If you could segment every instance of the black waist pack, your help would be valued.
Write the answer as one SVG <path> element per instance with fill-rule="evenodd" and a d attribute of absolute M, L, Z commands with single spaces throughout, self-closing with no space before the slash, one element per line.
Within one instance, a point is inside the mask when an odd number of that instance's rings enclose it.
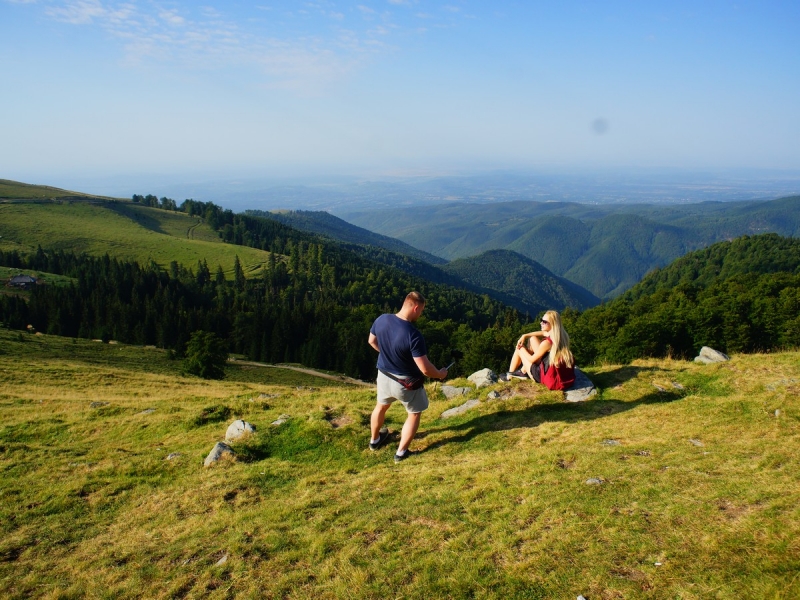
<path fill-rule="evenodd" d="M 381 373 L 399 383 L 407 390 L 416 390 L 424 386 L 424 377 L 413 377 L 401 379 L 396 377 L 392 374 L 385 371 L 381 369 L 379 369 Z"/>

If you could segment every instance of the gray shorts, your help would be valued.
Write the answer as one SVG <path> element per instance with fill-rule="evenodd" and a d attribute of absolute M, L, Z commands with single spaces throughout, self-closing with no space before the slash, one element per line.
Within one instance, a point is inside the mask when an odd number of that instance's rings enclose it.
<path fill-rule="evenodd" d="M 377 400 L 380 405 L 389 405 L 398 399 L 403 405 L 408 413 L 421 413 L 429 407 L 429 401 L 424 387 L 414 390 L 406 390 L 400 383 L 395 381 L 378 371 L 377 380 Z"/>

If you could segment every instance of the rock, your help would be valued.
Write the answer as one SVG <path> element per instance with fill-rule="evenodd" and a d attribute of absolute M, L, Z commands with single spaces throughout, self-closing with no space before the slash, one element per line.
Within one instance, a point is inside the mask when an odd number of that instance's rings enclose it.
<path fill-rule="evenodd" d="M 231 459 L 235 458 L 235 454 L 232 448 L 226 444 L 218 441 L 212 449 L 204 461 L 204 467 L 208 467 L 224 459 Z"/>
<path fill-rule="evenodd" d="M 706 364 L 729 361 L 730 359 L 728 355 L 713 349 L 707 346 L 703 346 L 700 351 L 699 355 L 693 360 L 696 362 Z"/>
<path fill-rule="evenodd" d="M 603 441 L 602 440 L 601 445 L 610 446 L 616 446 L 620 445 L 620 441 L 613 439 L 607 439 Z"/>
<path fill-rule="evenodd" d="M 151 414 L 156 411 L 155 410 L 154 408 L 148 408 L 136 414 L 141 415 L 146 415 Z"/>
<path fill-rule="evenodd" d="M 255 432 L 255 427 L 251 424 L 240 419 L 231 423 L 227 429 L 225 437 L 226 441 L 234 441 L 241 438 L 246 435 L 251 434 Z"/>
<path fill-rule="evenodd" d="M 472 374 L 467 379 L 472 382 L 479 388 L 491 385 L 497 382 L 497 376 L 490 368 L 485 368 Z"/>
<path fill-rule="evenodd" d="M 663 387 L 657 384 L 653 383 L 653 386 L 660 392 L 664 392 L 668 391 Z"/>
<path fill-rule="evenodd" d="M 604 480 L 601 478 L 588 478 L 585 483 L 589 485 L 600 485 L 604 483 Z"/>
<path fill-rule="evenodd" d="M 168 460 L 174 460 L 182 456 L 182 454 L 177 452 L 176 452 L 168 454 L 165 459 Z"/>
<path fill-rule="evenodd" d="M 581 370 L 576 367 L 575 370 L 575 374 L 576 378 L 574 384 L 567 390 L 565 390 L 565 401 L 570 402 L 580 402 L 585 401 L 597 394 L 597 391 L 594 385 L 588 377 Z"/>
<path fill-rule="evenodd" d="M 467 387 L 456 387 L 448 385 L 442 385 L 441 390 L 447 399 L 451 399 L 460 396 L 464 396 L 472 389 Z"/>
<path fill-rule="evenodd" d="M 278 419 L 272 422 L 271 425 L 277 426 L 282 424 L 286 422 L 291 418 L 290 415 L 285 414 L 281 414 Z"/>
<path fill-rule="evenodd" d="M 215 566 L 221 566 L 225 564 L 227 562 L 228 558 L 228 554 L 224 554 L 215 564 Z"/>
<path fill-rule="evenodd" d="M 700 440 L 696 439 L 689 439 L 688 441 L 693 445 L 698 447 L 702 447 L 705 445 Z"/>
<path fill-rule="evenodd" d="M 490 400 L 495 400 L 500 398 L 501 396 L 495 389 L 487 394 L 487 399 Z"/>
<path fill-rule="evenodd" d="M 684 386 L 677 382 L 671 382 L 672 387 L 679 390 L 683 390 L 685 389 Z"/>
<path fill-rule="evenodd" d="M 107 402 L 99 401 L 95 401 L 90 404 L 90 408 L 99 408 L 105 406 L 106 406 L 110 403 Z"/>
<path fill-rule="evenodd" d="M 472 408 L 478 405 L 480 401 L 476 399 L 472 399 L 459 406 L 448 410 L 443 412 L 440 416 L 440 418 L 449 418 L 460 415 Z"/>

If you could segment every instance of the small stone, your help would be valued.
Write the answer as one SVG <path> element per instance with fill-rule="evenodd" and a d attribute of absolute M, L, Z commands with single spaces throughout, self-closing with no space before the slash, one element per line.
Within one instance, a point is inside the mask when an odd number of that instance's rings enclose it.
<path fill-rule="evenodd" d="M 487 394 L 487 399 L 491 400 L 495 400 L 500 398 L 501 396 L 495 389 Z"/>
<path fill-rule="evenodd" d="M 604 483 L 604 480 L 601 478 L 588 478 L 585 483 L 589 485 L 600 485 Z"/>
<path fill-rule="evenodd" d="M 440 418 L 449 418 L 460 415 L 472 408 L 478 405 L 480 401 L 476 399 L 472 399 L 459 406 L 448 410 L 443 412 L 440 416 Z"/>
<path fill-rule="evenodd" d="M 288 421 L 291 417 L 292 416 L 285 414 L 281 414 L 278 419 L 272 422 L 271 425 L 277 426 L 282 424 Z"/>
<path fill-rule="evenodd" d="M 99 408 L 105 406 L 106 406 L 110 403 L 107 402 L 99 401 L 95 401 L 90 404 L 90 408 Z"/>
<path fill-rule="evenodd" d="M 684 386 L 677 382 L 672 381 L 671 384 L 673 387 L 674 388 L 679 390 L 683 390 L 685 389 Z"/>
<path fill-rule="evenodd" d="M 653 386 L 660 392 L 665 392 L 667 391 L 666 388 L 654 383 Z"/>
<path fill-rule="evenodd" d="M 227 429 L 225 437 L 226 441 L 235 441 L 247 435 L 255 432 L 255 428 L 252 424 L 240 419 L 232 422 Z"/>
<path fill-rule="evenodd" d="M 451 399 L 455 397 L 462 396 L 466 395 L 472 389 L 467 387 L 456 387 L 448 385 L 442 385 L 441 390 L 447 399 Z"/>
<path fill-rule="evenodd" d="M 172 453 L 171 453 L 166 456 L 166 460 L 174 460 L 180 457 L 183 454 L 176 452 Z"/>
<path fill-rule="evenodd" d="M 620 445 L 620 441 L 613 439 L 607 439 L 603 441 L 602 440 L 601 444 L 607 446 L 616 446 Z"/>
<path fill-rule="evenodd" d="M 221 566 L 225 564 L 227 562 L 228 558 L 228 554 L 224 554 L 215 564 L 215 566 Z"/>
<path fill-rule="evenodd" d="M 695 446 L 700 447 L 704 446 L 704 443 L 701 441 L 697 439 L 691 438 L 693 439 L 689 439 L 688 441 Z"/>
<path fill-rule="evenodd" d="M 156 411 L 155 410 L 154 408 L 148 408 L 136 414 L 141 415 L 146 415 L 151 414 Z"/>
<path fill-rule="evenodd" d="M 468 380 L 475 384 L 477 389 L 479 388 L 494 384 L 497 380 L 497 376 L 490 368 L 485 368 L 472 374 L 468 378 Z"/>
<path fill-rule="evenodd" d="M 774 416 L 776 417 L 780 417 L 781 413 L 781 411 L 780 409 L 776 409 L 774 412 Z"/>
<path fill-rule="evenodd" d="M 204 461 L 204 466 L 208 467 L 225 458 L 231 459 L 235 457 L 235 453 L 231 447 L 224 443 L 218 441 L 212 449 Z"/>
<path fill-rule="evenodd" d="M 654 566 L 662 566 L 662 563 L 660 562 L 656 562 L 655 561 Z"/>

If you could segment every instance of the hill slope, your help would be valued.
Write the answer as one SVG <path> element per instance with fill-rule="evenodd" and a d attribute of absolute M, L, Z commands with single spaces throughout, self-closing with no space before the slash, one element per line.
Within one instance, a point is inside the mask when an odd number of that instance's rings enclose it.
<path fill-rule="evenodd" d="M 587 205 L 559 202 L 512 202 L 487 204 L 451 204 L 427 207 L 410 215 L 384 210 L 341 214 L 349 222 L 379 233 L 392 235 L 418 248 L 448 259 L 462 258 L 493 249 L 511 249 L 541 264 L 554 273 L 578 284 L 604 299 L 615 297 L 635 284 L 650 270 L 664 266 L 686 253 L 723 240 L 745 235 L 774 232 L 784 236 L 800 236 L 800 195 L 776 200 L 667 206 L 637 205 Z"/>
<path fill-rule="evenodd" d="M 715 244 L 682 257 L 663 269 L 653 272 L 620 297 L 600 306 L 588 310 L 576 317 L 569 315 L 567 327 L 576 343 L 574 351 L 581 365 L 596 361 L 625 361 L 644 356 L 672 356 L 690 358 L 703 346 L 711 346 L 724 352 L 751 352 L 800 347 L 800 239 L 783 238 L 775 234 L 764 234 Z"/>
<path fill-rule="evenodd" d="M 581 310 L 597 305 L 600 300 L 590 292 L 567 280 L 556 276 L 539 264 L 517 253 L 504 250 L 493 250 L 474 257 L 455 260 L 443 267 L 445 271 L 475 285 L 500 291 L 517 301 L 528 306 L 540 307 L 536 312 L 550 308 L 562 311 L 566 306 Z"/>
<path fill-rule="evenodd" d="M 0 204 L 0 250 L 10 251 L 33 252 L 39 245 L 44 249 L 63 250 L 100 256 L 104 254 L 145 264 L 151 260 L 165 268 L 174 260 L 188 268 L 195 268 L 199 261 L 206 260 L 212 270 L 219 264 L 230 276 L 237 254 L 246 272 L 255 272 L 268 261 L 269 252 L 224 243 L 214 231 L 199 218 L 180 213 L 136 205 L 129 202 L 96 200 L 91 202 L 81 201 L 54 203 L 39 203 L 33 202 Z"/>
<path fill-rule="evenodd" d="M 459 417 L 443 421 L 438 415 L 464 399 L 448 401 L 430 384 L 431 408 L 423 414 L 419 435 L 412 447 L 422 453 L 397 466 L 391 459 L 405 412 L 391 408 L 387 423 L 394 439 L 386 449 L 369 452 L 366 422 L 374 405 L 374 392 L 280 370 L 229 365 L 227 381 L 207 382 L 178 375 L 179 364 L 160 351 L 0 332 L 0 532 L 0 594 L 4 597 L 271 597 L 368 599 L 386 596 L 409 598 L 662 598 L 792 598 L 800 596 L 800 394 L 800 356 L 796 353 L 733 357 L 732 362 L 712 367 L 674 361 L 648 361 L 590 370 L 601 396 L 590 402 L 570 405 L 529 381 L 494 386 L 503 399 L 486 401 Z M 232 445 L 239 458 L 204 470 L 203 459 L 235 417 L 256 425 L 256 435 Z M 291 416 L 282 426 L 269 425 L 283 413 Z"/>
<path fill-rule="evenodd" d="M 74 192 L 49 186 L 29 184 L 4 179 L 0 179 L 0 202 L 18 200 L 33 200 L 56 201 L 81 199 L 88 200 L 92 199 L 103 200 L 111 200 L 109 197 L 87 194 L 80 192 Z"/>
<path fill-rule="evenodd" d="M 395 238 L 381 235 L 351 224 L 324 211 L 269 211 L 249 210 L 244 213 L 255 216 L 261 216 L 273 219 L 299 230 L 320 234 L 335 240 L 347 243 L 373 246 L 411 257 L 435 265 L 445 264 L 447 261 L 437 256 L 417 249 Z"/>

